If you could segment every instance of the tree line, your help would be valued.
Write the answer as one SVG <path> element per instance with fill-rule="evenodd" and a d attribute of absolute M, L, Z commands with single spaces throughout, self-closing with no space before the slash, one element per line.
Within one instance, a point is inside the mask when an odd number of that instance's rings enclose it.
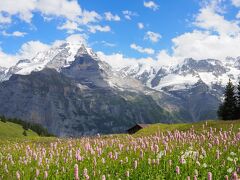
<path fill-rule="evenodd" d="M 218 115 L 220 119 L 225 120 L 233 120 L 240 119 L 240 83 L 235 87 L 231 81 L 230 79 L 228 83 L 226 86 L 224 95 L 224 99 L 222 103 L 220 105 L 218 111 Z"/>
<path fill-rule="evenodd" d="M 53 136 L 52 134 L 48 132 L 46 128 L 43 127 L 39 124 L 27 122 L 20 119 L 14 118 L 7 118 L 4 116 L 0 116 L 0 120 L 5 123 L 8 122 L 10 122 L 21 125 L 22 126 L 24 131 L 23 130 L 23 135 L 26 136 L 27 136 L 26 130 L 27 131 L 29 129 L 35 132 L 40 136 L 43 136 L 48 137 Z"/>

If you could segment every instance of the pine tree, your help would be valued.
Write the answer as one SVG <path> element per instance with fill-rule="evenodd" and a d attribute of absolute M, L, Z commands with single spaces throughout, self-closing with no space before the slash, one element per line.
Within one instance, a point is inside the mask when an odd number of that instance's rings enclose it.
<path fill-rule="evenodd" d="M 23 132 L 24 137 L 25 136 L 27 136 L 27 133 L 25 129 Z"/>
<path fill-rule="evenodd" d="M 237 87 L 237 96 L 236 99 L 237 97 L 237 102 L 236 115 L 236 119 L 240 119 L 240 80 L 239 83 Z"/>
<path fill-rule="evenodd" d="M 224 120 L 231 120 L 236 119 L 236 118 L 237 100 L 235 94 L 234 88 L 235 90 L 235 88 L 231 81 L 230 79 L 226 87 L 224 97 L 224 101 L 219 107 L 218 114 L 219 118 L 223 119 Z"/>

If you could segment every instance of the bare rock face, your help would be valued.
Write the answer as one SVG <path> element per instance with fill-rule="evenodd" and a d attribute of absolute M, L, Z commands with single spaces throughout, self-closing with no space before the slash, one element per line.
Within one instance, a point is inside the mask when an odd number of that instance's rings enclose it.
<path fill-rule="evenodd" d="M 56 53 L 51 50 L 46 53 L 53 56 L 51 60 L 43 53 L 37 56 L 39 60 L 34 59 L 30 61 L 21 61 L 13 68 L 9 71 L 9 75 L 15 69 L 16 74 L 12 74 L 9 79 L 0 84 L 0 114 L 14 118 L 18 118 L 43 125 L 52 133 L 59 136 L 73 136 L 90 135 L 100 133 L 121 133 L 131 126 L 136 123 L 144 123 L 167 122 L 175 120 L 173 116 L 162 108 L 151 96 L 146 95 L 145 91 L 151 91 L 143 85 L 137 80 L 131 77 L 122 77 L 116 72 L 112 71 L 111 67 L 106 63 L 101 61 L 94 53 L 82 45 L 78 50 L 71 62 L 67 61 L 68 57 L 72 56 L 69 50 L 66 46 L 61 46 Z M 28 69 L 34 66 L 26 66 L 26 64 L 38 64 L 39 70 L 33 69 L 30 74 Z M 42 61 L 45 65 L 43 67 Z"/>
<path fill-rule="evenodd" d="M 14 66 L 8 69 L 0 67 L 0 114 L 8 117 L 19 118 L 24 120 L 42 124 L 45 127 L 52 133 L 61 136 L 76 136 L 100 133 L 121 133 L 131 126 L 136 123 L 144 123 L 196 121 L 208 119 L 215 119 L 217 116 L 216 112 L 224 90 L 225 83 L 230 79 L 234 82 L 239 81 L 240 67 L 239 58 L 227 58 L 225 62 L 213 59 L 197 60 L 190 58 L 174 66 L 163 66 L 140 63 L 132 65 L 127 65 L 121 69 L 117 69 L 111 66 L 105 61 L 101 59 L 89 48 L 82 44 L 73 44 L 65 43 L 59 46 L 53 47 L 46 51 L 38 53 L 34 58 L 21 60 Z"/>
<path fill-rule="evenodd" d="M 13 75 L 8 81 L 4 82 L 0 85 L 0 114 L 4 114 L 8 117 L 18 117 L 32 122 L 41 124 L 51 132 L 59 136 L 72 136 L 89 135 L 99 133 L 118 133 L 123 132 L 132 125 L 137 122 L 142 123 L 167 122 L 168 120 L 173 119 L 170 114 L 164 111 L 151 97 L 139 93 L 124 91 L 116 91 L 115 89 L 98 87 L 87 86 L 78 83 L 74 80 L 52 69 L 45 69 L 38 72 L 33 72 L 29 75 Z"/>

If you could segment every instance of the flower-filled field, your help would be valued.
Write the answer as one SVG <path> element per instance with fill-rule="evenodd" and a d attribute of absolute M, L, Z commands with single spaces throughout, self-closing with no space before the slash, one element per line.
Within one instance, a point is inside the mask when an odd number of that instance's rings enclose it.
<path fill-rule="evenodd" d="M 102 180 L 109 179 L 154 179 L 152 180 L 161 179 L 171 180 L 178 179 L 209 179 L 232 179 L 237 180 L 240 175 L 240 134 L 239 123 L 233 123 L 223 124 L 222 127 L 220 121 L 217 127 L 212 126 L 209 122 L 205 122 L 192 125 L 188 125 L 187 128 L 164 128 L 152 128 L 146 129 L 134 135 L 117 135 L 86 137 L 75 139 L 39 138 L 35 139 L 13 140 L 0 140 L 0 179 L 30 179 L 98 179 Z"/>

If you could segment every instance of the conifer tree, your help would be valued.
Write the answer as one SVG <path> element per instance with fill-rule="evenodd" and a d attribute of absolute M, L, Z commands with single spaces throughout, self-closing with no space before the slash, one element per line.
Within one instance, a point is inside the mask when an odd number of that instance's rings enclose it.
<path fill-rule="evenodd" d="M 234 86 L 231 81 L 230 79 L 226 87 L 224 97 L 224 101 L 219 107 L 218 114 L 219 118 L 223 119 L 224 120 L 231 120 L 236 119 L 236 118 L 237 100 L 235 95 Z"/>
<path fill-rule="evenodd" d="M 240 80 L 239 83 L 237 87 L 237 96 L 236 99 L 237 97 L 237 102 L 236 115 L 236 119 L 240 119 Z"/>

